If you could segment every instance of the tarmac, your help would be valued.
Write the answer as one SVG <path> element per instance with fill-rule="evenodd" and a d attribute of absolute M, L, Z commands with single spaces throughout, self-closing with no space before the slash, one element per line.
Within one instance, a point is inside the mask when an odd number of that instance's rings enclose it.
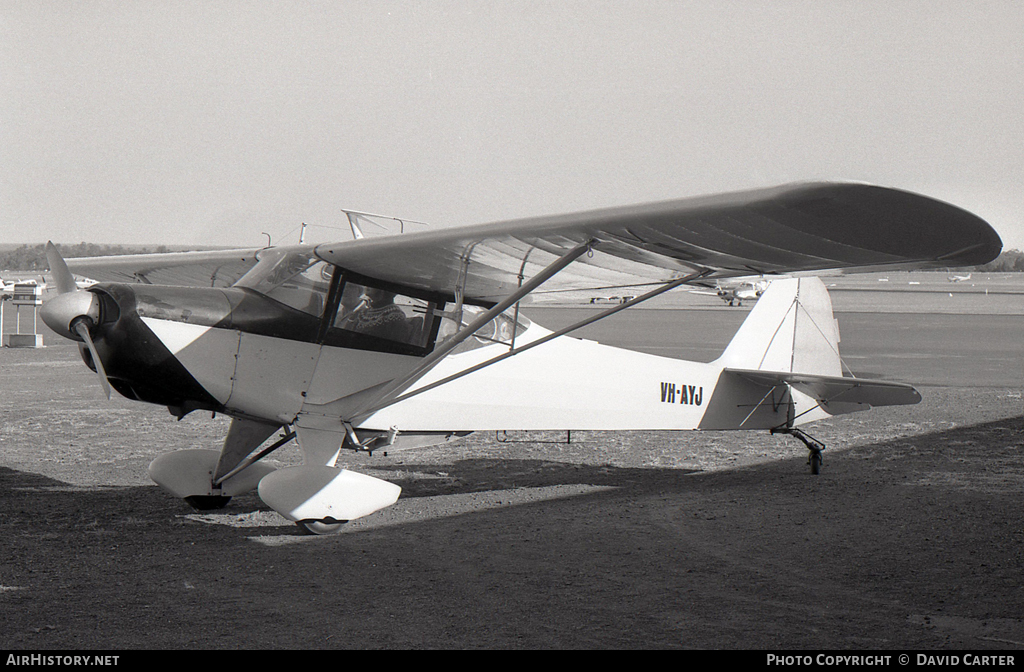
<path fill-rule="evenodd" d="M 334 537 L 306 537 L 251 495 L 240 496 L 221 512 L 199 515 L 149 482 L 144 469 L 153 456 L 179 448 L 216 446 L 226 431 L 226 419 L 196 412 L 178 423 L 162 408 L 104 396 L 73 345 L 44 334 L 45 349 L 0 351 L 0 650 L 263 649 L 739 649 L 764 651 L 1013 652 L 1024 650 L 1024 497 L 1024 313 L 1014 281 L 984 285 L 947 284 L 952 291 L 833 289 L 843 358 L 856 374 L 914 383 L 925 396 L 920 405 L 874 409 L 817 423 L 811 431 L 828 444 L 822 475 L 811 477 L 799 442 L 761 432 L 574 432 L 571 442 L 531 435 L 506 443 L 485 433 L 445 446 L 388 456 L 345 456 L 344 463 L 403 485 L 398 504 L 354 523 Z M 685 296 L 702 304 L 626 311 L 579 334 L 602 342 L 709 361 L 720 353 L 749 308 L 729 308 L 712 296 Z M 526 315 L 551 328 L 598 308 L 578 305 L 568 307 L 529 306 Z M 962 291 L 968 312 L 946 311 L 944 300 Z M 946 290 L 944 274 L 931 285 Z"/>

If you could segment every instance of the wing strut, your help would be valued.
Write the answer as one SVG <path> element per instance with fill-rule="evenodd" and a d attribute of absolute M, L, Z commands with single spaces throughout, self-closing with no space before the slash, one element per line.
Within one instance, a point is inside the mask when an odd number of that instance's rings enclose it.
<path fill-rule="evenodd" d="M 371 415 L 386 407 L 440 386 L 513 356 L 521 353 L 590 324 L 682 285 L 688 283 L 712 273 L 712 270 L 705 269 L 674 280 L 621 304 L 615 306 L 569 326 L 558 330 L 518 348 L 512 347 L 509 351 L 449 376 L 391 399 L 381 398 L 377 402 L 354 415 L 354 424 L 361 422 Z M 465 331 L 469 331 L 470 327 L 466 327 Z"/>
<path fill-rule="evenodd" d="M 282 434 L 278 441 L 262 451 L 239 464 L 222 476 L 213 480 L 211 485 L 218 487 L 229 478 L 255 463 L 270 453 L 287 443 L 297 435 L 294 431 L 290 431 L 285 434 Z"/>
<path fill-rule="evenodd" d="M 376 411 L 393 403 L 392 398 L 424 375 L 460 344 L 489 322 L 563 269 L 576 259 L 589 251 L 596 240 L 589 239 L 574 247 L 549 265 L 517 290 L 478 316 L 474 321 L 458 331 L 442 343 L 414 369 L 404 376 L 393 381 L 352 414 L 352 418 L 363 418 Z"/>
<path fill-rule="evenodd" d="M 525 278 L 524 273 L 527 261 L 534 248 L 530 248 L 524 256 L 519 272 L 517 275 L 518 287 L 521 288 Z M 515 310 L 513 320 L 513 325 L 518 325 L 519 321 L 520 302 L 515 302 Z M 513 327 L 510 342 L 510 351 L 515 350 L 515 341 L 517 329 Z"/>

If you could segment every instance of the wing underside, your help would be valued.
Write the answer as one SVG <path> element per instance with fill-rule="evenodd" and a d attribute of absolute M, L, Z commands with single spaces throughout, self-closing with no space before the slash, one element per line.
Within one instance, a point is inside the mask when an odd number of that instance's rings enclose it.
<path fill-rule="evenodd" d="M 582 244 L 588 252 L 546 283 L 543 291 L 640 286 L 663 283 L 694 274 L 709 278 L 897 267 L 949 267 L 985 263 L 998 255 L 1002 244 L 989 224 L 965 210 L 924 196 L 871 185 L 842 183 L 810 183 L 657 203 L 349 241 L 315 246 L 315 255 L 350 272 L 400 286 L 454 296 L 458 289 L 468 301 L 493 302 L 511 294 L 521 283 Z M 73 259 L 67 260 L 71 271 L 97 280 L 199 286 L 231 286 L 257 262 L 259 249 Z M 293 248 L 307 256 L 313 247 Z"/>
<path fill-rule="evenodd" d="M 166 253 L 127 255 L 70 259 L 66 260 L 69 267 L 74 273 L 102 282 L 111 282 L 203 287 L 228 287 L 236 282 L 257 263 L 258 249 L 236 249 Z"/>
<path fill-rule="evenodd" d="M 998 255 L 1002 243 L 988 224 L 971 213 L 933 199 L 903 191 L 858 184 L 811 183 L 714 196 L 453 229 L 319 246 L 317 255 L 350 271 L 407 286 L 446 292 L 462 283 L 466 297 L 493 301 L 514 291 L 523 277 L 528 278 L 576 246 L 590 242 L 589 252 L 551 281 L 545 289 L 560 290 L 662 283 L 697 272 L 710 272 L 710 278 L 868 268 L 950 266 L 984 263 Z"/>

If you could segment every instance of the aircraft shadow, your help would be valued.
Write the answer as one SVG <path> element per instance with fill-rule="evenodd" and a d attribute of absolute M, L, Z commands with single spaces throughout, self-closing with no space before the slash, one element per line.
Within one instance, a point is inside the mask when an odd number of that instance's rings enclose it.
<path fill-rule="evenodd" d="M 35 473 L 0 467 L 0 513 L 0 535 L 52 540 L 83 536 L 147 534 L 161 528 L 160 538 L 181 534 L 183 542 L 189 534 L 210 526 L 196 526 L 195 521 L 205 518 L 254 516 L 262 512 L 279 519 L 253 492 L 233 497 L 225 508 L 200 513 L 155 485 L 133 486 L 91 486 L 75 485 Z M 697 469 L 625 468 L 603 465 L 585 465 L 540 459 L 475 458 L 454 461 L 451 465 L 433 464 L 372 465 L 373 474 L 402 486 L 402 500 L 560 486 L 581 486 L 671 491 L 686 488 L 683 479 Z M 302 536 L 302 532 L 293 524 L 281 518 L 276 525 L 264 520 L 256 531 L 264 535 Z M 253 527 L 242 524 L 235 526 L 218 526 L 224 531 L 235 529 L 242 538 L 253 534 Z"/>
<path fill-rule="evenodd" d="M 717 483 L 738 477 L 749 479 L 750 473 L 807 475 L 806 458 L 798 448 L 797 456 L 704 472 L 698 469 L 581 464 L 556 460 L 489 457 L 454 460 L 451 464 L 427 463 L 384 464 L 369 462 L 366 467 L 375 475 L 402 486 L 402 499 L 409 499 L 558 486 L 590 486 L 628 490 L 635 494 L 698 491 L 712 480 Z M 142 527 L 153 525 L 183 526 L 183 518 L 195 511 L 155 485 L 135 486 L 76 486 L 35 473 L 0 466 L 0 528 L 30 528 L 47 535 L 87 532 L 109 524 Z M 881 442 L 825 451 L 824 478 L 842 455 L 854 451 L 884 459 L 943 450 L 943 446 L 972 447 L 985 453 L 987 460 L 997 459 L 999 451 L 983 447 L 985 441 L 1024 436 L 1024 416 Z M 222 513 L 270 511 L 254 492 L 234 497 Z M 1008 459 L 1018 457 L 1019 446 L 1010 445 Z M 289 525 L 281 529 L 294 534 L 294 526 Z"/>
<path fill-rule="evenodd" d="M 37 474 L 0 466 L 0 593 L 5 619 L 0 648 L 400 648 L 445 647 L 528 648 L 801 647 L 812 624 L 815 644 L 825 648 L 999 647 L 1022 641 L 1019 581 L 1023 416 L 853 447 L 827 455 L 822 476 L 810 476 L 802 456 L 704 474 L 680 469 L 579 465 L 544 459 L 479 459 L 388 467 L 411 501 L 395 524 L 294 544 L 295 526 L 235 526 L 196 521 L 189 508 L 155 486 L 76 486 Z M 494 508 L 471 493 L 582 485 L 611 486 L 575 495 Z M 465 494 L 456 515 L 415 517 L 430 497 Z M 253 493 L 235 499 L 223 512 L 241 519 L 266 509 Z M 284 543 L 253 543 L 259 536 Z"/>
<path fill-rule="evenodd" d="M 700 472 L 694 469 L 669 469 L 654 467 L 627 468 L 608 465 L 588 465 L 541 459 L 472 458 L 455 461 L 450 465 L 424 464 L 407 464 L 380 467 L 375 470 L 384 478 L 403 487 L 402 497 L 427 497 L 512 489 L 575 485 L 618 487 L 643 486 L 660 488 L 682 486 L 682 480 L 686 475 Z"/>

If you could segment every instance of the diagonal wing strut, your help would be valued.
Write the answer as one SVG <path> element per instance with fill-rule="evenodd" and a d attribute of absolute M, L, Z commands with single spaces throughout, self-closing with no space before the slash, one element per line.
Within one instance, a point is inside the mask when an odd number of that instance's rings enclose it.
<path fill-rule="evenodd" d="M 526 351 L 609 316 L 615 313 L 638 304 L 679 286 L 693 281 L 711 273 L 711 270 L 703 270 L 664 284 L 651 291 L 578 322 L 558 330 L 518 348 L 512 346 L 507 352 L 424 386 L 387 400 L 381 400 L 365 410 L 361 410 L 354 418 L 355 423 L 361 422 L 371 415 L 387 407 L 448 383 L 508 358 Z"/>
<path fill-rule="evenodd" d="M 596 241 L 591 239 L 576 246 L 554 261 L 514 292 L 477 317 L 473 322 L 461 329 L 445 341 L 421 362 L 415 369 L 381 389 L 377 394 L 352 413 L 353 418 L 364 418 L 374 411 L 392 404 L 392 399 L 428 372 L 461 343 L 489 322 L 567 266 L 577 258 L 588 252 Z"/>
<path fill-rule="evenodd" d="M 343 422 L 351 438 L 354 434 L 354 428 L 374 413 L 394 404 L 445 384 L 578 329 L 675 288 L 711 274 L 714 269 L 703 269 L 665 283 L 646 293 L 518 348 L 512 342 L 507 352 L 410 392 L 402 393 L 435 366 L 456 347 L 501 313 L 513 305 L 517 307 L 523 298 L 592 248 L 596 240 L 592 239 L 579 244 L 557 259 L 523 285 L 521 271 L 518 289 L 496 304 L 447 340 L 410 373 L 393 381 L 351 414 L 351 420 Z"/>

